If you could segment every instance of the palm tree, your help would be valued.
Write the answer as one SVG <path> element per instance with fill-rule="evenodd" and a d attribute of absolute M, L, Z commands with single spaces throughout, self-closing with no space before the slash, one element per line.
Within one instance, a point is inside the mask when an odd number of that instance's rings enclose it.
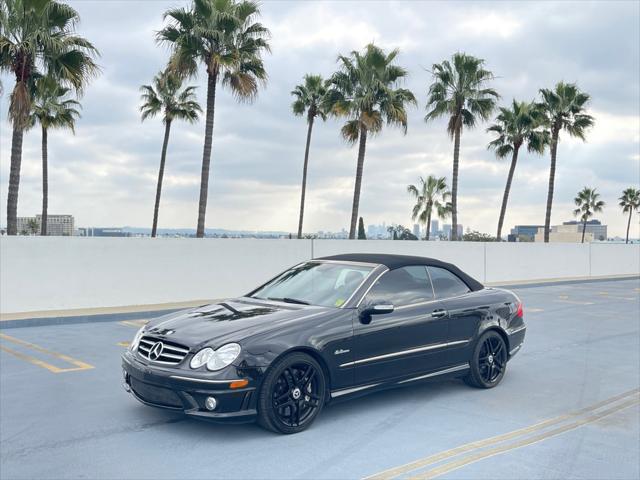
<path fill-rule="evenodd" d="M 24 131 L 28 127 L 31 109 L 34 80 L 39 74 L 38 70 L 57 79 L 62 86 L 71 88 L 80 94 L 89 79 L 97 74 L 99 70 L 93 59 L 99 54 L 92 44 L 82 37 L 75 34 L 75 28 L 80 19 L 77 12 L 69 6 L 53 0 L 3 0 L 0 4 L 0 70 L 13 74 L 17 80 L 10 97 L 9 117 L 13 125 L 10 173 L 7 204 L 7 235 L 17 235 L 17 207 Z"/>
<path fill-rule="evenodd" d="M 621 197 L 619 197 L 619 205 L 622 209 L 624 213 L 629 213 L 628 223 L 626 233 L 626 238 L 625 243 L 628 243 L 629 239 L 630 224 L 632 217 L 634 211 L 640 210 L 640 189 L 636 189 L 631 187 L 624 190 Z"/>
<path fill-rule="evenodd" d="M 599 200 L 599 194 L 597 193 L 595 188 L 584 187 L 577 195 L 574 200 L 575 204 L 578 208 L 574 209 L 574 215 L 579 217 L 583 224 L 582 237 L 581 243 L 584 243 L 585 234 L 587 221 L 592 217 L 595 212 L 601 212 L 605 204 L 603 200 Z"/>
<path fill-rule="evenodd" d="M 43 195 L 40 234 L 46 237 L 47 233 L 48 205 L 48 129 L 69 129 L 75 134 L 75 120 L 81 116 L 79 110 L 81 106 L 78 101 L 67 98 L 71 90 L 60 85 L 55 78 L 49 76 L 39 78 L 35 82 L 35 92 L 32 104 L 31 125 L 38 123 L 41 127 L 42 137 L 42 189 Z"/>
<path fill-rule="evenodd" d="M 412 211 L 412 220 L 417 220 L 424 224 L 426 229 L 425 240 L 430 240 L 431 215 L 435 206 L 438 217 L 442 218 L 446 218 L 450 210 L 451 206 L 449 201 L 451 194 L 448 190 L 445 177 L 437 177 L 429 175 L 426 180 L 420 177 L 418 186 L 412 185 L 407 185 L 407 192 L 417 199 Z"/>
<path fill-rule="evenodd" d="M 353 50 L 348 57 L 341 55 L 337 58 L 341 68 L 330 79 L 331 87 L 327 95 L 327 103 L 329 111 L 336 116 L 343 116 L 349 118 L 341 130 L 342 137 L 350 144 L 359 143 L 357 166 L 349 238 L 355 239 L 367 136 L 381 132 L 384 123 L 401 127 L 405 134 L 407 130 L 407 105 L 417 103 L 414 95 L 410 90 L 398 87 L 399 82 L 408 76 L 408 71 L 394 63 L 400 51 L 396 48 L 388 54 L 374 44 L 368 44 L 362 54 Z"/>
<path fill-rule="evenodd" d="M 195 97 L 195 87 L 191 86 L 182 88 L 182 80 L 174 74 L 164 71 L 157 74 L 153 80 L 153 85 L 144 85 L 140 87 L 142 104 L 140 108 L 142 121 L 160 114 L 165 128 L 157 185 L 152 231 L 151 236 L 156 238 L 158 217 L 164 171 L 171 126 L 173 120 L 184 120 L 190 123 L 196 122 L 202 110 Z"/>
<path fill-rule="evenodd" d="M 39 227 L 37 219 L 33 218 L 32 218 L 27 221 L 27 230 L 23 232 L 24 234 L 35 235 L 37 234 Z"/>
<path fill-rule="evenodd" d="M 493 73 L 484 68 L 484 60 L 459 52 L 452 56 L 451 61 L 445 60 L 439 64 L 434 64 L 432 68 L 433 81 L 429 88 L 427 104 L 428 112 L 424 118 L 427 122 L 443 116 L 448 118 L 447 132 L 454 142 L 451 208 L 452 222 L 452 231 L 451 240 L 457 240 L 457 203 L 460 139 L 463 127 L 470 128 L 475 127 L 479 120 L 487 121 L 496 106 L 496 102 L 499 97 L 498 92 L 486 86 L 494 77 Z"/>
<path fill-rule="evenodd" d="M 557 150 L 560 132 L 565 129 L 570 136 L 585 140 L 586 129 L 594 125 L 594 118 L 590 115 L 584 113 L 586 105 L 590 99 L 589 95 L 580 91 L 576 85 L 559 82 L 554 90 L 546 89 L 539 90 L 544 100 L 538 105 L 544 113 L 546 126 L 550 129 L 551 133 L 550 151 L 551 161 L 544 231 L 544 242 L 549 242 L 550 221 L 554 190 Z"/>
<path fill-rule="evenodd" d="M 172 52 L 168 68 L 182 76 L 193 76 L 197 74 L 199 61 L 205 66 L 207 74 L 207 94 L 205 135 L 202 164 L 198 219 L 196 236 L 201 239 L 204 235 L 213 132 L 216 89 L 219 82 L 230 89 L 239 101 L 251 101 L 257 94 L 259 83 L 266 83 L 267 76 L 262 59 L 262 53 L 270 51 L 268 40 L 270 31 L 256 20 L 260 13 L 258 3 L 248 0 L 194 0 L 189 8 L 173 8 L 164 13 L 164 19 L 170 19 L 170 23 L 157 34 L 158 42 L 170 45 Z"/>
<path fill-rule="evenodd" d="M 528 151 L 542 154 L 549 140 L 547 131 L 540 128 L 541 112 L 533 103 L 519 102 L 514 99 L 510 108 L 502 107 L 494 123 L 486 131 L 494 133 L 497 137 L 487 145 L 489 149 L 494 149 L 496 157 L 500 159 L 511 155 L 511 163 L 503 196 L 497 229 L 496 241 L 501 241 L 501 233 L 512 182 L 520 149 L 525 144 Z"/>
<path fill-rule="evenodd" d="M 306 188 L 309 153 L 312 131 L 315 118 L 319 116 L 322 120 L 326 120 L 326 113 L 324 107 L 326 102 L 327 82 L 319 75 L 305 75 L 304 80 L 304 84 L 296 86 L 291 93 L 295 98 L 292 105 L 292 109 L 295 115 L 301 116 L 306 113 L 308 127 L 307 134 L 303 170 L 301 194 L 299 219 L 297 239 L 302 238 L 302 234 Z"/>

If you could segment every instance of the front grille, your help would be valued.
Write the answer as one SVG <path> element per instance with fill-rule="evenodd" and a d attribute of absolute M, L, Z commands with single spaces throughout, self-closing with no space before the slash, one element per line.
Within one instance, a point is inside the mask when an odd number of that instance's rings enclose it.
<path fill-rule="evenodd" d="M 189 351 L 188 347 L 171 342 L 166 341 L 147 336 L 143 336 L 139 343 L 138 350 L 138 354 L 144 358 L 149 360 L 152 362 L 161 364 L 176 365 L 180 363 L 185 358 Z M 161 348 L 158 347 L 154 348 L 157 343 L 161 343 Z M 161 354 L 157 355 L 158 351 Z"/>
<path fill-rule="evenodd" d="M 146 402 L 151 403 L 155 405 L 172 408 L 183 408 L 183 403 L 178 395 L 172 390 L 144 383 L 139 381 L 133 377 L 131 377 L 131 387 L 137 396 Z"/>

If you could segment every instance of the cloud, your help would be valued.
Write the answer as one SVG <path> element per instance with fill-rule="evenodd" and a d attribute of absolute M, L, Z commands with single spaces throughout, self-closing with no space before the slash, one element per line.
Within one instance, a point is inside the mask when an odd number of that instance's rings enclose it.
<path fill-rule="evenodd" d="M 511 15 L 507 15 L 494 12 L 488 13 L 476 13 L 469 15 L 457 26 L 457 33 L 464 35 L 473 35 L 482 37 L 495 36 L 504 39 L 509 38 L 521 30 L 522 22 Z"/>

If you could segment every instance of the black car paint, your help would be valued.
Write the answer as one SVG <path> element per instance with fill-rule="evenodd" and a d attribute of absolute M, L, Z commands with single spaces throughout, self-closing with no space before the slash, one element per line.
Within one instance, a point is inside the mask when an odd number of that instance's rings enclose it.
<path fill-rule="evenodd" d="M 362 318 L 363 306 L 357 305 L 369 288 L 387 268 L 378 266 L 342 308 L 299 305 L 244 297 L 171 314 L 151 321 L 144 334 L 190 347 L 189 354 L 179 365 L 162 368 L 134 352 L 128 351 L 122 356 L 125 380 L 138 400 L 150 405 L 163 407 L 174 406 L 175 402 L 149 401 L 136 393 L 136 389 L 158 388 L 167 389 L 155 391 L 161 400 L 175 394 L 183 404 L 180 409 L 191 415 L 221 421 L 252 421 L 256 415 L 257 395 L 265 372 L 274 361 L 291 351 L 304 351 L 315 357 L 323 367 L 327 378 L 328 398 L 343 398 L 391 387 L 431 373 L 444 372 L 436 377 L 463 376 L 477 339 L 488 329 L 495 329 L 504 336 L 509 351 L 515 353 L 524 339 L 524 322 L 516 313 L 518 298 L 507 290 L 486 288 L 453 298 L 439 299 L 412 306 L 397 308 L 391 313 Z M 196 370 L 189 368 L 191 357 L 206 345 L 216 348 L 230 342 L 238 342 L 243 350 L 234 364 L 217 372 L 209 372 L 204 366 Z M 204 398 L 213 394 L 220 402 L 214 413 L 204 409 Z M 229 383 L 239 379 L 246 379 L 250 382 L 244 389 L 230 390 Z"/>

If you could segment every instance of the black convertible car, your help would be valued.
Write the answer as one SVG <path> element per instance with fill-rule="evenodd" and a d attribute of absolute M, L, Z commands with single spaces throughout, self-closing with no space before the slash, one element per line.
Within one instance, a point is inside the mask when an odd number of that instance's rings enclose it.
<path fill-rule="evenodd" d="M 504 376 L 508 360 L 521 348 L 525 334 L 522 303 L 515 294 L 502 289 L 487 288 L 453 265 L 429 258 L 375 254 L 346 254 L 312 260 L 296 265 L 243 297 L 166 315 L 151 321 L 138 332 L 122 358 L 125 388 L 144 404 L 182 411 L 189 415 L 220 421 L 256 421 L 266 428 L 281 433 L 297 433 L 310 425 L 329 401 L 434 378 L 460 377 L 473 387 L 488 388 L 496 386 Z"/>

